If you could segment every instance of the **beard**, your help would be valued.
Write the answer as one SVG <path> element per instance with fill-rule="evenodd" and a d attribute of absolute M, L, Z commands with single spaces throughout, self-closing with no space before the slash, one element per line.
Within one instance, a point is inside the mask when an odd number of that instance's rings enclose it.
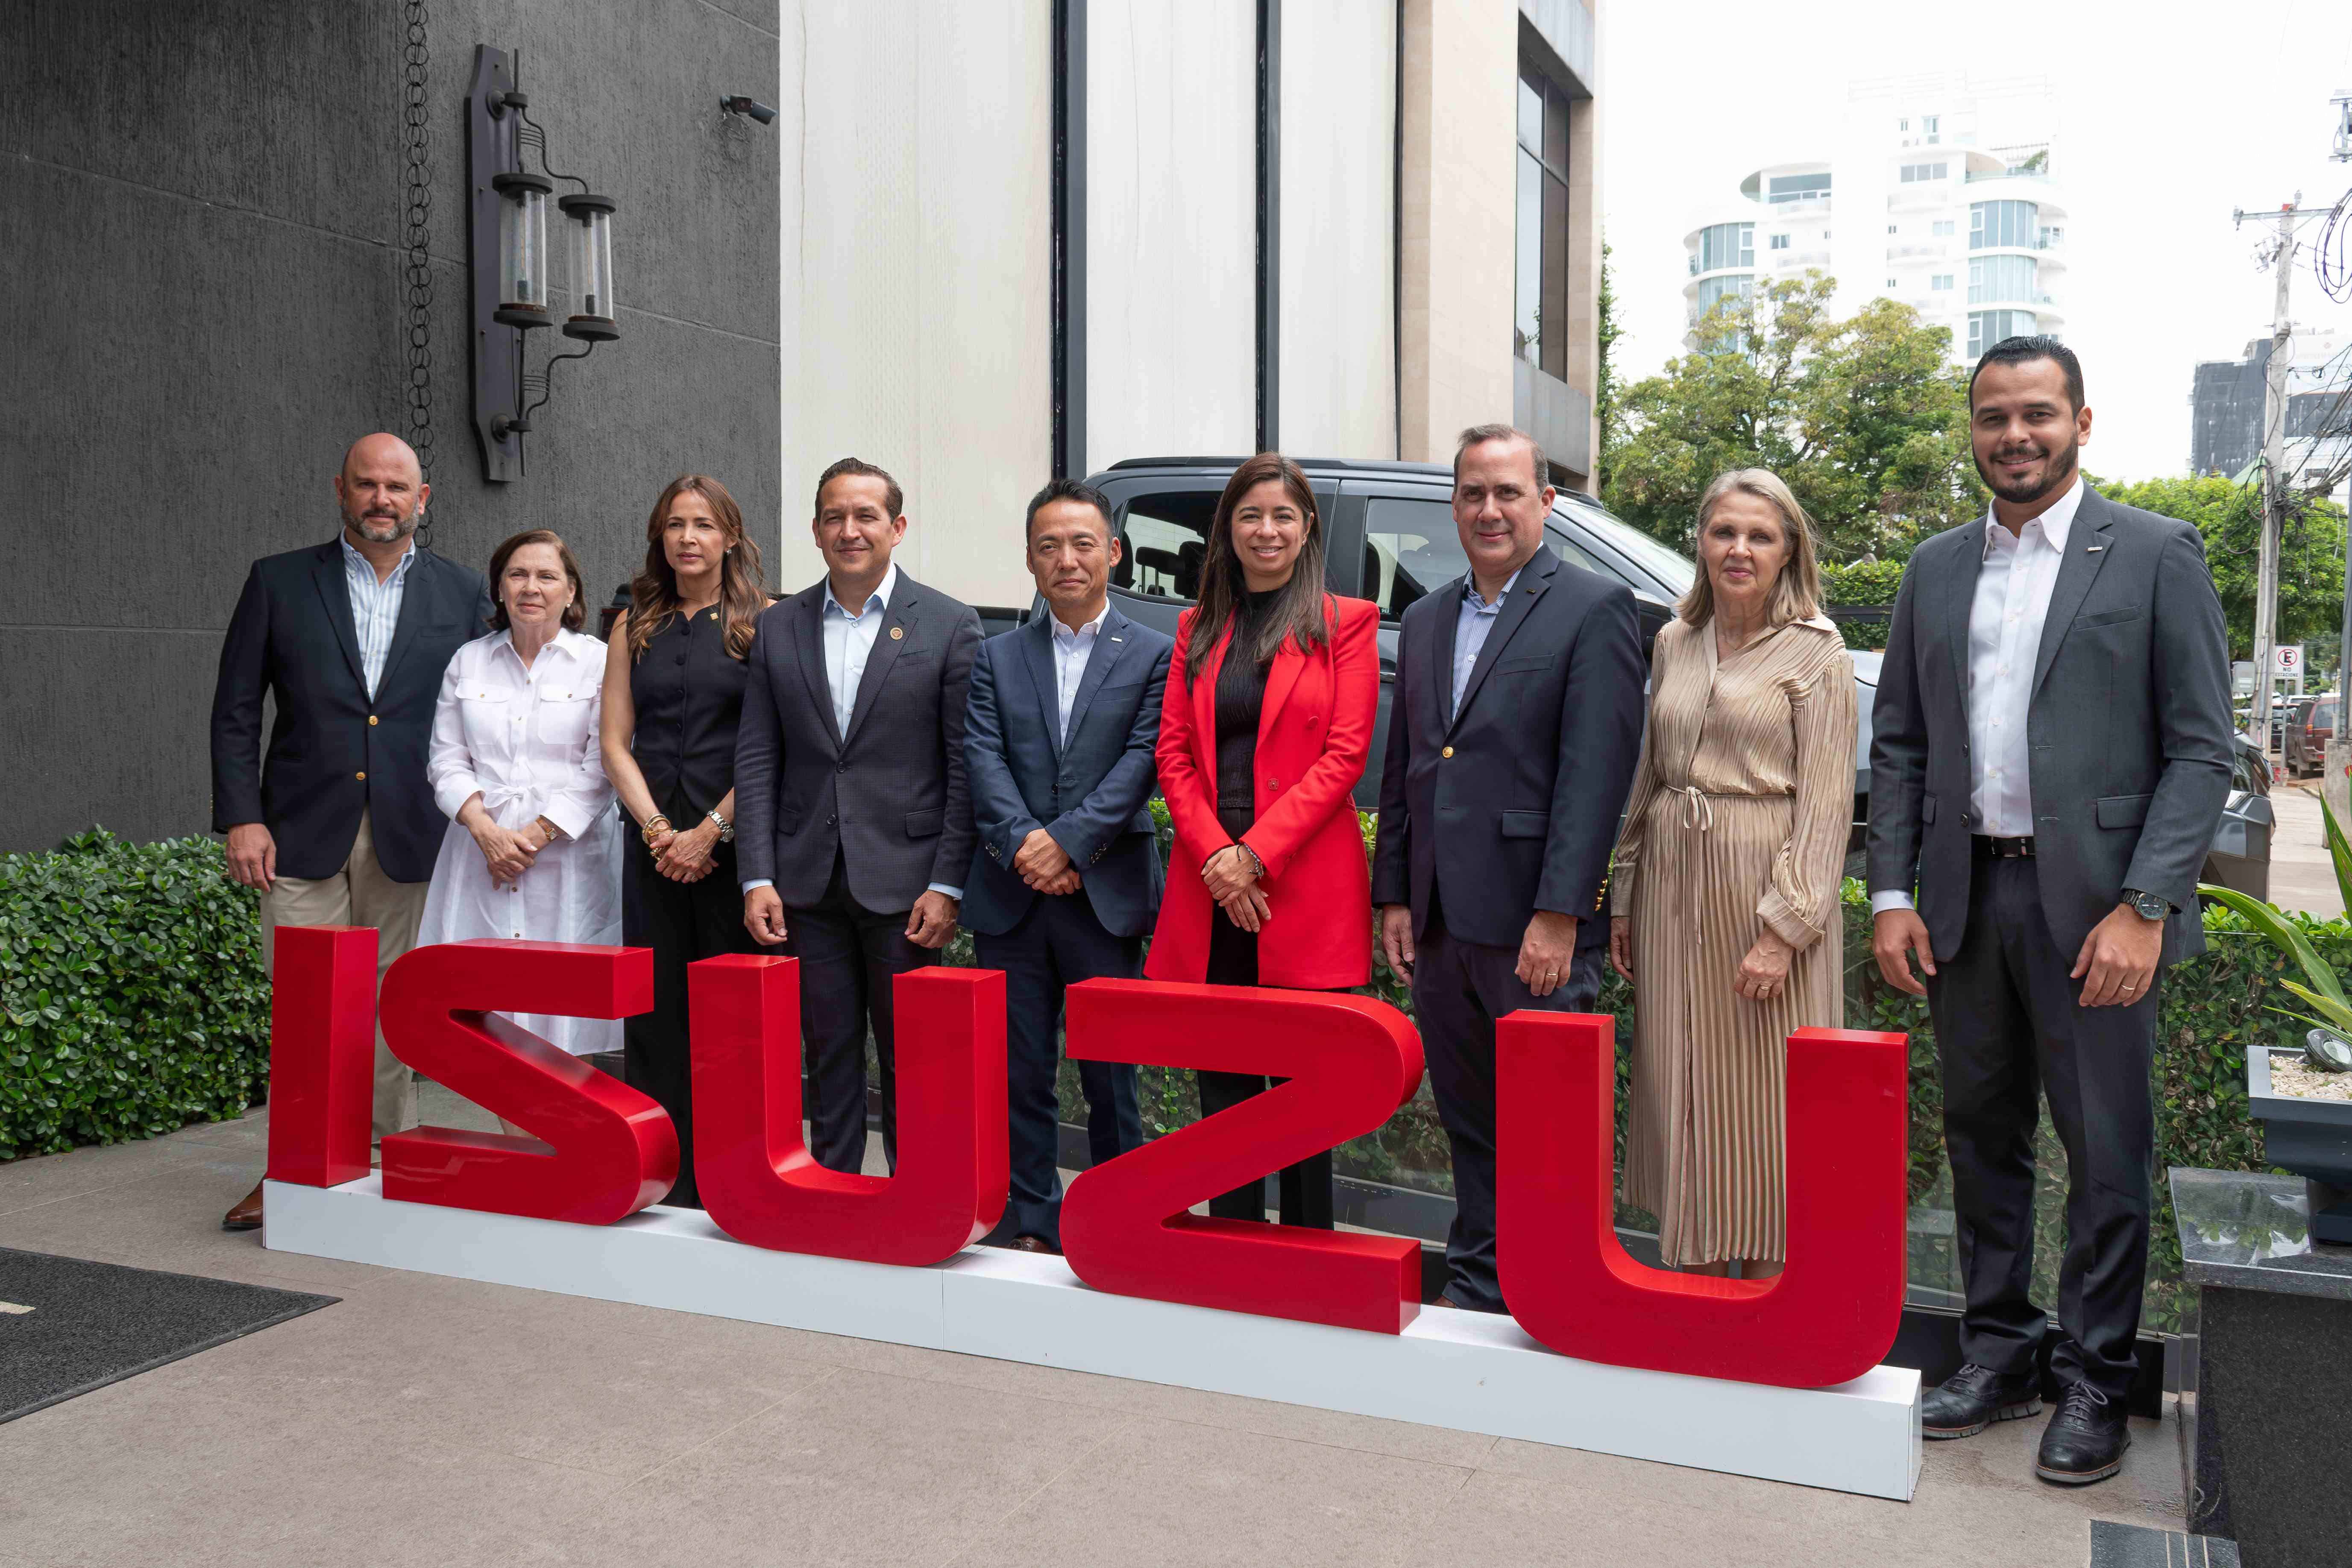
<path fill-rule="evenodd" d="M 1999 479 L 1981 458 L 1975 460 L 1980 477 L 1995 496 L 2014 505 L 2029 505 L 2058 490 L 2071 480 L 2077 470 L 2079 442 L 2070 437 L 2063 446 L 2048 448 L 2046 464 L 2039 479 L 2006 482 Z"/>
<path fill-rule="evenodd" d="M 351 531 L 373 542 L 389 544 L 413 535 L 421 521 L 421 507 L 402 517 L 344 510 L 344 522 Z"/>

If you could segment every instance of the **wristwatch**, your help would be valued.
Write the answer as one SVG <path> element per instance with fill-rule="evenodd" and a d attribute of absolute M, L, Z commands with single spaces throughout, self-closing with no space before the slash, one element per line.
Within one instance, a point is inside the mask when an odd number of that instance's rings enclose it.
<path fill-rule="evenodd" d="M 2130 905 L 2141 918 L 2151 921 L 2163 921 L 2173 911 L 2173 906 L 2169 901 L 2159 895 L 2126 888 L 2121 890 L 2122 900 Z"/>
<path fill-rule="evenodd" d="M 719 841 L 723 843 L 733 843 L 735 837 L 735 832 L 731 824 L 714 807 L 708 812 L 706 819 L 716 825 L 719 830 Z"/>
<path fill-rule="evenodd" d="M 568 840 L 570 836 L 543 814 L 535 818 L 535 821 L 551 842 Z"/>

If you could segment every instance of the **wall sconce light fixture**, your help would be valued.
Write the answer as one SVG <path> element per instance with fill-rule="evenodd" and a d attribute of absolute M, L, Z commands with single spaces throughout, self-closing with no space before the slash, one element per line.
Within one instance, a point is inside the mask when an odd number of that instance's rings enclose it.
<path fill-rule="evenodd" d="M 531 430 L 530 416 L 550 399 L 554 364 L 588 356 L 595 345 L 620 336 L 615 316 L 612 228 L 615 203 L 588 191 L 585 182 L 548 168 L 544 132 L 528 114 L 529 100 L 517 87 L 518 60 L 502 50 L 478 45 L 467 107 L 472 275 L 474 413 L 488 481 L 508 483 L 523 473 L 522 437 Z M 560 179 L 582 187 L 552 203 L 567 226 L 570 312 L 559 319 L 552 303 L 550 279 L 549 206 Z M 530 331 L 559 323 L 563 335 L 584 344 L 577 353 L 551 355 L 539 374 L 528 374 L 525 358 Z M 524 150 L 536 149 L 542 172 L 523 167 Z"/>

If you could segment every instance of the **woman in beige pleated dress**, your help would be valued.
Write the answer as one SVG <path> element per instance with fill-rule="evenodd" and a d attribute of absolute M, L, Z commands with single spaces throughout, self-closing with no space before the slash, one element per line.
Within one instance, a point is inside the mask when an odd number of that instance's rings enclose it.
<path fill-rule="evenodd" d="M 1659 1218 L 1662 1258 L 1675 1268 L 1721 1275 L 1734 1259 L 1749 1279 L 1779 1274 L 1785 1254 L 1785 1038 L 1799 1027 L 1843 1026 L 1841 874 L 1852 811 L 1857 708 L 1853 667 L 1835 626 L 1821 613 L 1820 575 L 1810 521 L 1780 479 L 1761 468 L 1727 472 L 1708 487 L 1699 505 L 1700 575 L 1655 643 L 1647 732 L 1612 872 L 1612 962 L 1637 991 L 1624 1196 Z"/>

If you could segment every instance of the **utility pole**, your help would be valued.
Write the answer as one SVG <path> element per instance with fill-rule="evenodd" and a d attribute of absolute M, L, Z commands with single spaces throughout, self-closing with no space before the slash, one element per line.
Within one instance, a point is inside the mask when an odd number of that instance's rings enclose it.
<path fill-rule="evenodd" d="M 2279 561 L 2289 476 L 2284 472 L 2288 384 L 2293 333 L 2290 297 L 2297 225 L 2305 219 L 2326 217 L 2332 208 L 2303 209 L 2300 192 L 2274 213 L 2235 212 L 2233 227 L 2252 219 L 2274 221 L 2277 233 L 2266 258 L 2276 280 L 2272 352 L 2267 364 L 2263 424 L 2262 513 L 2253 650 L 2256 681 L 2252 732 L 2258 744 L 2268 750 L 2274 680 L 2273 671 Z"/>

